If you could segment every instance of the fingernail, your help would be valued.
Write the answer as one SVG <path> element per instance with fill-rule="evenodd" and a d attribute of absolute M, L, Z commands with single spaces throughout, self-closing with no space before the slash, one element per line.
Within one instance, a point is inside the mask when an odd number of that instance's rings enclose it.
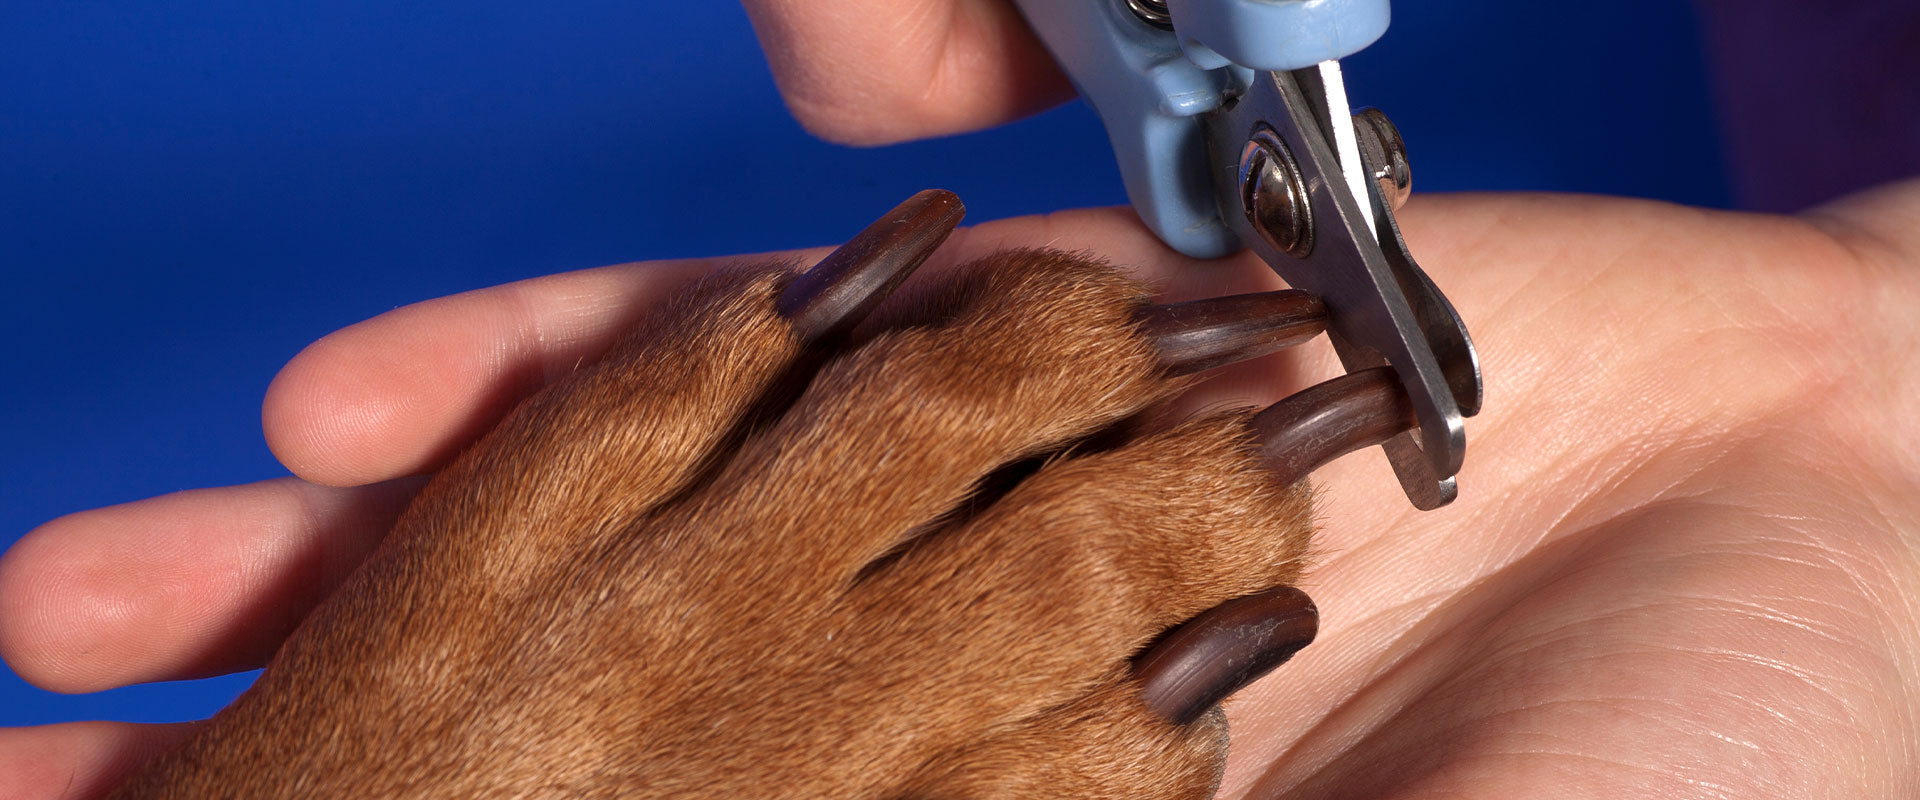
<path fill-rule="evenodd" d="M 964 216 L 964 206 L 955 194 L 942 190 L 924 190 L 906 200 L 787 285 L 776 300 L 776 309 L 792 323 L 802 341 L 814 342 L 847 334 L 904 279 L 934 253 Z"/>
<path fill-rule="evenodd" d="M 1261 356 L 1306 341 L 1325 330 L 1326 308 L 1318 298 L 1296 289 L 1224 297 L 1150 307 L 1139 313 L 1143 329 L 1159 350 L 1164 368 L 1171 375 L 1190 374 Z"/>
<path fill-rule="evenodd" d="M 1280 587 L 1222 603 L 1172 630 L 1136 662 L 1135 674 L 1141 678 L 1146 705 L 1164 718 L 1181 725 L 1193 723 L 1219 703 L 1282 664 L 1313 641 L 1317 633 L 1318 611 L 1309 597 L 1296 587 Z"/>
<path fill-rule="evenodd" d="M 1283 399 L 1257 414 L 1252 423 L 1270 465 L 1288 485 L 1300 481 L 1317 468 L 1347 453 L 1384 442 L 1415 427 L 1413 410 L 1391 367 L 1382 367 L 1349 374 L 1321 383 Z"/>

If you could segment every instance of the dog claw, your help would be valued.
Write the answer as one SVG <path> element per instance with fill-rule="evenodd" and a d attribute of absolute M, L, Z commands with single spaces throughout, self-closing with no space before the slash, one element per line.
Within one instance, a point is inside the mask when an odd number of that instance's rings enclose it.
<path fill-rule="evenodd" d="M 1296 587 L 1284 586 L 1225 602 L 1172 630 L 1136 662 L 1135 673 L 1143 683 L 1143 696 L 1150 709 L 1178 725 L 1193 723 L 1220 702 L 1282 664 L 1314 640 L 1318 626 L 1318 611 L 1309 597 Z"/>
<path fill-rule="evenodd" d="M 1141 328 L 1159 349 L 1163 366 L 1170 375 L 1186 375 L 1261 356 L 1305 341 L 1322 332 L 1326 325 L 1326 308 L 1318 298 L 1296 289 L 1224 297 L 1150 307 L 1140 312 Z"/>
<path fill-rule="evenodd" d="M 1382 443 L 1415 427 L 1414 412 L 1391 368 L 1379 367 L 1341 376 L 1296 393 L 1268 407 L 1254 418 L 1252 423 L 1269 464 L 1288 485 L 1299 481 L 1316 469 L 1346 453 Z"/>
<path fill-rule="evenodd" d="M 945 190 L 924 190 L 910 197 L 788 284 L 776 300 L 776 309 L 789 320 L 801 341 L 810 343 L 837 338 L 848 333 L 901 282 L 929 258 L 964 217 L 965 208 L 957 196 Z"/>
<path fill-rule="evenodd" d="M 1317 632 L 1318 612 L 1309 598 L 1295 587 L 1281 587 L 1222 603 L 1174 629 L 1136 661 L 1135 674 L 1142 680 L 1144 700 L 1152 710 L 1177 724 L 1193 723 L 1218 703 L 1281 664 L 1312 641 Z M 1305 478 L 1311 471 L 1346 453 L 1383 442 L 1415 426 L 1412 409 L 1390 368 L 1382 367 L 1345 375 L 1296 393 L 1257 414 L 1252 423 L 1270 467 L 1289 485 Z M 1217 357 L 1203 354 L 1196 361 L 1208 361 Z"/>

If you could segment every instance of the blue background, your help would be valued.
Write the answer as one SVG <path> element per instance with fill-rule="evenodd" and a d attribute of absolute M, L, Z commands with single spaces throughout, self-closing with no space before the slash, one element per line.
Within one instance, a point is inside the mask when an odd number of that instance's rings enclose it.
<path fill-rule="evenodd" d="M 257 407 L 271 375 L 303 345 L 332 330 L 409 302 L 535 275 L 629 260 L 753 251 L 835 242 L 916 189 L 943 185 L 966 198 L 972 221 L 1125 201 L 1096 119 L 1078 104 L 988 133 L 868 151 L 811 141 L 785 114 L 741 8 L 730 3 L 591 0 L 561 6 L 449 0 L 406 4 L 352 0 L 286 5 L 244 0 L 188 0 L 167 4 L 56 1 L 0 5 L 0 462 L 0 545 L 63 513 L 194 487 L 248 482 L 286 474 L 261 443 Z M 1532 0 L 1401 2 L 1387 39 L 1346 64 L 1354 102 L 1388 109 L 1411 145 L 1418 190 L 1536 189 L 1615 193 L 1725 206 L 1728 194 L 1694 24 L 1684 0 L 1548 3 Z M 98 718 L 159 722 L 204 717 L 242 690 L 250 675 L 66 697 L 38 691 L 0 672 L 0 726 Z M 741 216 L 743 192 L 792 202 L 752 203 L 773 216 Z"/>

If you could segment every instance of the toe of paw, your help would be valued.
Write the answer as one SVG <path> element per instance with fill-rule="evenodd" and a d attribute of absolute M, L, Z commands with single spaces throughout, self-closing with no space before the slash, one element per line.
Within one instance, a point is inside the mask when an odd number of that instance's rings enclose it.
<path fill-rule="evenodd" d="M 1177 727 L 1152 714 L 1138 699 L 1131 683 L 1111 686 L 1077 702 L 1042 715 L 1016 728 L 935 758 L 921 773 L 921 777 L 903 797 L 965 800 L 995 798 L 1123 798 L 1147 800 L 1205 800 L 1216 793 L 1225 763 L 1227 740 L 1224 715 L 1211 714 L 1192 724 Z"/>
<path fill-rule="evenodd" d="M 430 484 L 407 523 L 451 531 L 504 523 L 518 525 L 505 539 L 548 533 L 583 548 L 599 529 L 613 530 L 684 488 L 759 404 L 798 356 L 793 334 L 773 308 L 773 295 L 788 273 L 779 265 L 757 265 L 719 272 L 689 286 L 622 339 L 597 363 L 575 369 L 524 401 Z"/>
<path fill-rule="evenodd" d="M 1226 599 L 1299 579 L 1308 558 L 1312 531 L 1311 503 L 1304 485 L 1285 486 L 1264 468 L 1245 435 L 1245 415 L 1225 415 L 1190 423 L 1118 449 L 1050 463 L 956 530 L 929 542 L 900 566 L 953 580 L 972 580 L 1007 605 L 1049 609 L 1076 598 L 1099 606 L 1074 610 L 1089 613 L 1132 612 L 1161 628 Z"/>
<path fill-rule="evenodd" d="M 917 370 L 935 373 L 933 383 L 964 397 L 983 392 L 994 394 L 998 407 L 1029 407 L 1055 417 L 1115 407 L 1127 414 L 1160 392 L 1157 353 L 1137 328 L 1136 314 L 1149 296 L 1148 288 L 1107 264 L 1089 257 L 1048 250 L 1014 250 L 997 253 L 970 265 L 922 305 L 929 309 L 921 329 L 930 334 L 898 349 L 921 352 L 889 352 L 887 361 L 917 361 Z"/>

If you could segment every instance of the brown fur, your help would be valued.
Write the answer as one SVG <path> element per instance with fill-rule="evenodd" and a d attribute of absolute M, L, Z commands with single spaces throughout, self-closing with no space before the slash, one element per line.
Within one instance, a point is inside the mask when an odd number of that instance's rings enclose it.
<path fill-rule="evenodd" d="M 1298 578 L 1309 532 L 1305 487 L 1275 486 L 1249 442 L 1244 413 L 1218 415 L 1099 449 L 1072 446 L 1164 400 L 1180 386 L 1161 377 L 1152 348 L 1131 323 L 1145 291 L 1110 268 L 1053 252 L 1016 252 L 978 263 L 914 324 L 895 325 L 825 363 L 791 403 L 775 402 L 809 362 L 771 302 L 786 273 L 757 267 L 699 283 L 602 361 L 531 398 L 429 484 L 373 558 L 289 640 L 255 687 L 188 741 L 124 785 L 117 797 L 1062 797 L 1203 798 L 1212 792 L 1226 743 L 1219 715 L 1179 728 L 1146 711 L 1128 659 L 1164 629 L 1218 602 Z M 1034 457 L 1047 462 L 990 502 L 967 502 L 988 475 Z"/>

